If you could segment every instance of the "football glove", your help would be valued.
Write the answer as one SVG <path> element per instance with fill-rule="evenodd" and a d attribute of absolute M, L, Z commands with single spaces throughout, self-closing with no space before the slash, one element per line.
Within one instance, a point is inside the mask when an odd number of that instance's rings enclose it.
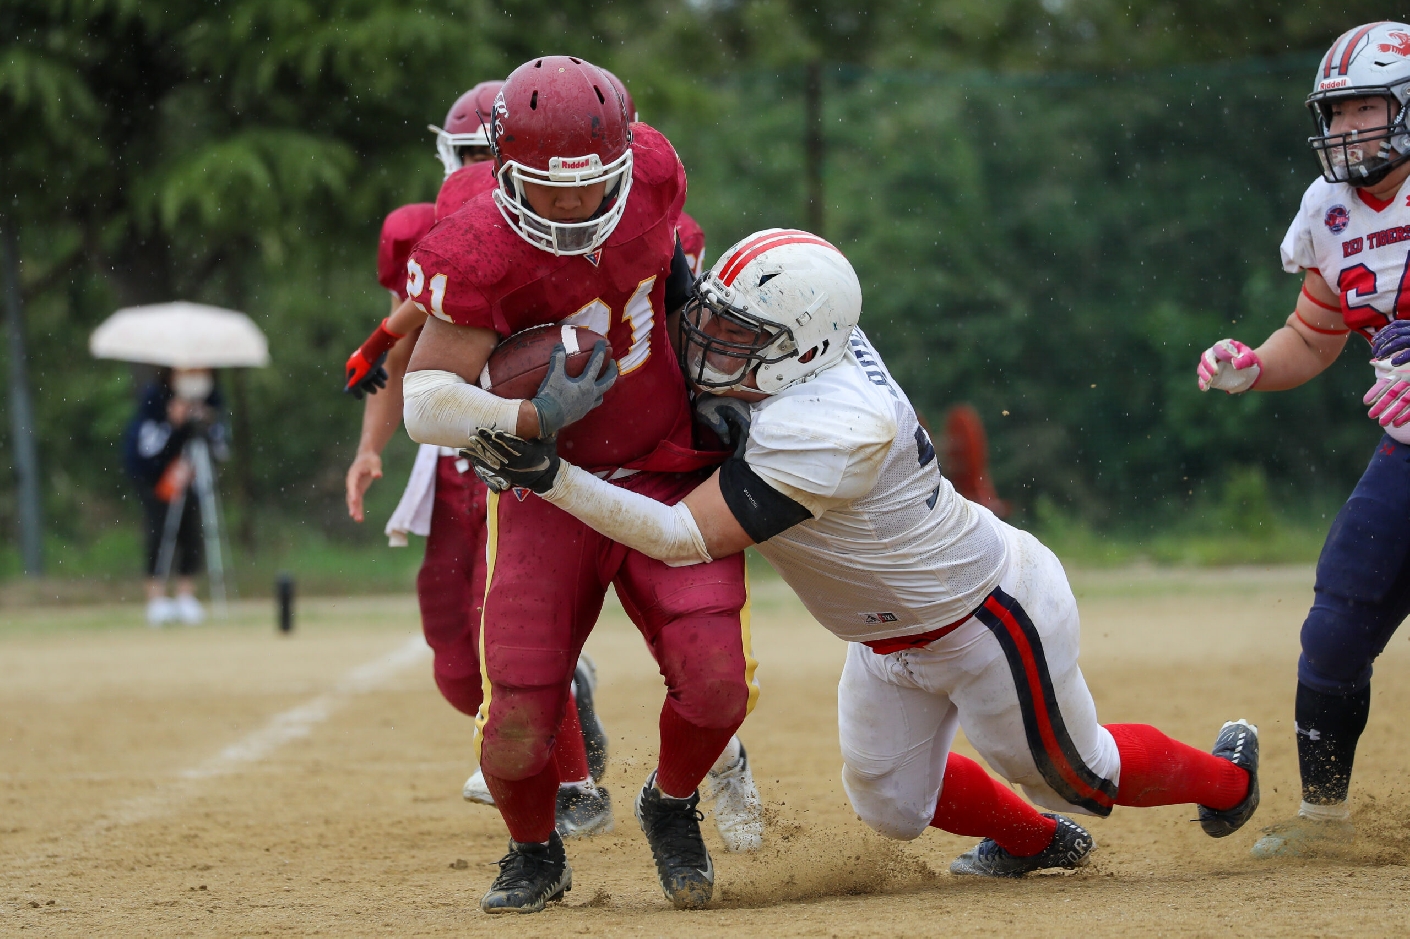
<path fill-rule="evenodd" d="M 1410 320 L 1395 320 L 1377 332 L 1372 343 L 1372 360 L 1390 359 L 1389 365 L 1397 367 L 1410 363 Z"/>
<path fill-rule="evenodd" d="M 503 431 L 492 431 L 482 428 L 460 453 L 474 464 L 478 476 L 494 491 L 502 492 L 510 488 L 523 488 L 539 493 L 547 492 L 554 485 L 560 464 L 555 436 L 543 437 L 527 440 Z"/>
<path fill-rule="evenodd" d="M 573 378 L 566 373 L 567 351 L 561 343 L 554 348 L 550 358 L 549 369 L 531 402 L 537 411 L 541 438 L 550 438 L 564 427 L 581 419 L 600 403 L 617 378 L 618 372 L 615 360 L 608 360 L 606 342 L 599 340 L 595 345 L 588 363 L 579 377 Z"/>
<path fill-rule="evenodd" d="M 740 455 L 747 440 L 751 421 L 751 409 L 749 403 L 738 398 L 706 394 L 701 394 L 695 399 L 694 408 L 697 419 L 717 435 L 720 440 Z"/>
<path fill-rule="evenodd" d="M 1245 392 L 1254 386 L 1261 374 L 1262 365 L 1257 355 L 1250 347 L 1235 339 L 1223 339 L 1213 345 L 1202 354 L 1197 369 L 1199 389 L 1205 392 L 1213 388 L 1232 394 Z"/>
<path fill-rule="evenodd" d="M 401 337 L 387 329 L 388 320 L 384 319 L 363 344 L 349 358 L 345 366 L 345 383 L 344 392 L 352 395 L 360 401 L 364 394 L 374 394 L 386 385 L 389 376 L 384 367 L 387 354 Z"/>

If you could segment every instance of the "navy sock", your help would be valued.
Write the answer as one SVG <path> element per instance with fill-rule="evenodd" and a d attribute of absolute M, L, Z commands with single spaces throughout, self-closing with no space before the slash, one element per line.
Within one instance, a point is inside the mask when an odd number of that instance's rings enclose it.
<path fill-rule="evenodd" d="M 1299 681 L 1295 703 L 1296 734 L 1304 802 L 1326 805 L 1344 802 L 1347 798 L 1356 748 L 1369 716 L 1370 686 L 1346 696 L 1321 693 Z"/>

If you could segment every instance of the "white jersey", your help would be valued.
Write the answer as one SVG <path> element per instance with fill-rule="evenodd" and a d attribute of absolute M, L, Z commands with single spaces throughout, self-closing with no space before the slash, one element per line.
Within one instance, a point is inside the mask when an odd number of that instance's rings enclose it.
<path fill-rule="evenodd" d="M 934 448 L 910 404 L 860 329 L 855 329 L 845 358 L 817 375 L 755 404 L 744 460 L 759 477 L 809 510 L 813 517 L 757 545 L 820 623 L 844 640 L 865 641 L 923 633 L 963 619 L 978 607 L 1002 577 L 1007 548 L 991 514 L 959 496 L 941 472 Z"/>
<path fill-rule="evenodd" d="M 1344 324 L 1369 340 L 1393 319 L 1410 319 L 1410 187 L 1405 186 L 1385 204 L 1346 183 L 1329 183 L 1320 177 L 1307 188 L 1299 210 L 1280 247 L 1283 268 L 1292 274 L 1306 269 L 1318 272 L 1340 296 Z M 1410 444 L 1410 425 L 1400 428 L 1385 428 L 1395 439 Z"/>

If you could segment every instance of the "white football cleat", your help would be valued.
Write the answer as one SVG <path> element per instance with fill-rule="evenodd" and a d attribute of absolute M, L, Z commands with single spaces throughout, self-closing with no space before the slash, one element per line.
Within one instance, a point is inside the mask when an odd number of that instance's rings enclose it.
<path fill-rule="evenodd" d="M 151 599 L 147 602 L 146 615 L 148 625 L 154 628 L 158 628 L 177 619 L 177 613 L 175 601 L 170 598 L 164 596 Z"/>
<path fill-rule="evenodd" d="M 493 796 L 489 790 L 482 772 L 479 768 L 465 783 L 462 790 L 462 797 L 469 802 L 492 806 L 495 804 Z"/>
<path fill-rule="evenodd" d="M 197 625 L 205 620 L 205 612 L 203 606 L 193 595 L 187 594 L 177 595 L 174 601 L 174 605 L 176 617 L 185 625 Z"/>
<path fill-rule="evenodd" d="M 719 771 L 712 770 L 701 783 L 700 790 L 702 797 L 713 801 L 712 813 L 722 841 L 727 851 L 736 853 L 757 851 L 762 846 L 764 824 L 763 820 L 762 801 L 750 769 L 746 753 L 741 743 L 738 759 Z"/>

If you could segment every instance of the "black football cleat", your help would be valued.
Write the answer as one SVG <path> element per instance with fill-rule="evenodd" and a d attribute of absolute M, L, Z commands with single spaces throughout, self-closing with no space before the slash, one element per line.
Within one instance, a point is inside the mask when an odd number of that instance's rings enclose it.
<path fill-rule="evenodd" d="M 500 872 L 481 902 L 481 909 L 487 913 L 533 913 L 542 911 L 547 903 L 561 899 L 571 888 L 572 874 L 561 839 L 555 830 L 547 844 L 509 842 L 509 851 L 499 862 Z"/>
<path fill-rule="evenodd" d="M 698 792 L 685 799 L 674 799 L 663 794 L 655 786 L 654 771 L 635 801 L 635 814 L 652 850 L 660 884 L 666 897 L 678 909 L 703 909 L 712 898 L 714 873 L 712 862 L 699 829 L 703 814 L 698 810 L 699 798 Z"/>
<path fill-rule="evenodd" d="M 606 789 L 582 784 L 560 785 L 557 793 L 556 816 L 556 831 L 565 839 L 588 837 L 613 830 L 614 822 L 610 796 Z"/>
<path fill-rule="evenodd" d="M 1037 854 L 1026 857 L 1015 856 L 987 838 L 951 863 L 950 874 L 1013 878 L 1021 877 L 1032 872 L 1049 869 L 1075 869 L 1088 865 L 1095 844 L 1090 834 L 1082 827 L 1060 815 L 1044 813 L 1045 817 L 1054 819 L 1058 825 L 1049 846 Z"/>
<path fill-rule="evenodd" d="M 606 773 L 608 754 L 608 736 L 595 708 L 594 694 L 597 683 L 595 665 L 586 654 L 580 655 L 575 671 L 573 682 L 576 704 L 585 747 L 590 774 L 594 782 L 600 781 Z"/>
<path fill-rule="evenodd" d="M 1211 837 L 1220 838 L 1234 833 L 1250 819 L 1258 807 L 1260 800 L 1258 776 L 1259 758 L 1259 740 L 1256 726 L 1243 719 L 1224 723 L 1211 751 L 1214 756 L 1230 761 L 1248 773 L 1249 782 L 1247 794 L 1240 803 L 1229 809 L 1217 810 L 1202 805 L 1198 806 L 1198 815 L 1202 830 Z"/>

